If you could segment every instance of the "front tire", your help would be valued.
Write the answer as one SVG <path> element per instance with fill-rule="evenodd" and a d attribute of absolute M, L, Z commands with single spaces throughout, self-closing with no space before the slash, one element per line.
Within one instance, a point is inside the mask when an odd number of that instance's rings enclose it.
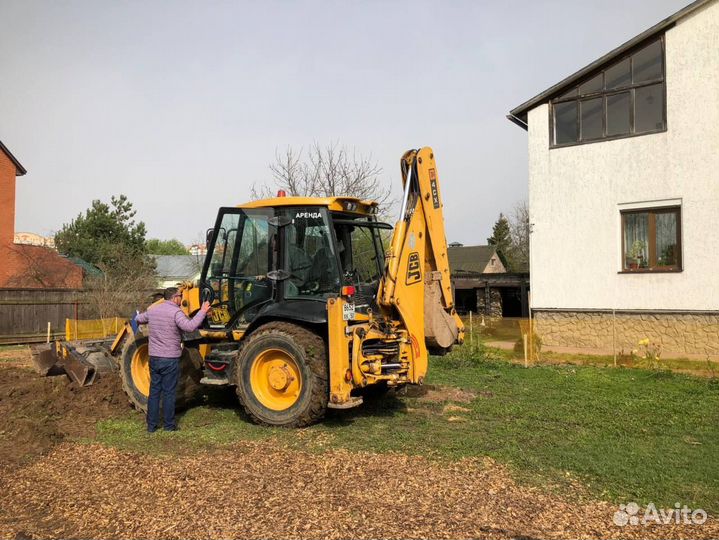
<path fill-rule="evenodd" d="M 262 425 L 289 427 L 303 427 L 316 422 L 324 416 L 327 406 L 329 389 L 328 384 L 328 362 L 325 342 L 320 336 L 298 325 L 282 322 L 273 322 L 262 326 L 252 333 L 240 351 L 234 374 L 234 381 L 237 387 L 237 394 L 244 409 L 253 421 Z"/>
<path fill-rule="evenodd" d="M 147 413 L 147 408 L 150 386 L 149 353 L 149 338 L 141 334 L 134 336 L 129 336 L 121 353 L 119 363 L 122 386 L 132 406 L 143 413 Z M 201 371 L 196 367 L 197 361 L 193 362 L 193 355 L 200 355 L 196 349 L 184 348 L 180 361 L 180 371 L 176 393 L 176 409 L 179 410 L 187 407 L 195 398 L 201 387 L 200 383 Z"/>

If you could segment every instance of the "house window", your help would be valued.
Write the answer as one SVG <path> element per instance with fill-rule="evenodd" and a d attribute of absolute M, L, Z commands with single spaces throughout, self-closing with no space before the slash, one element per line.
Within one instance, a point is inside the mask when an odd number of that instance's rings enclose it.
<path fill-rule="evenodd" d="M 621 212 L 622 232 L 623 271 L 632 272 L 647 272 L 678 271 L 682 270 L 681 249 L 681 212 L 680 207 L 665 207 L 659 208 L 629 210 Z"/>
<path fill-rule="evenodd" d="M 664 61 L 664 39 L 660 38 L 647 44 L 599 72 L 595 72 L 582 82 L 550 102 L 551 146 L 556 147 L 663 131 L 666 127 Z"/>

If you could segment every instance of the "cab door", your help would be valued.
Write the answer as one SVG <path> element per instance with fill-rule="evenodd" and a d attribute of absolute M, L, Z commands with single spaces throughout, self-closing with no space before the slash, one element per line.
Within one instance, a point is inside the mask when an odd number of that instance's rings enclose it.
<path fill-rule="evenodd" d="M 274 213 L 271 209 L 253 209 L 221 208 L 205 262 L 203 273 L 203 291 L 213 297 L 213 309 L 208 318 L 207 325 L 211 328 L 234 328 L 248 324 L 253 320 L 262 307 L 273 300 L 275 293 L 274 283 L 268 276 L 276 267 L 277 228 L 271 223 Z"/>

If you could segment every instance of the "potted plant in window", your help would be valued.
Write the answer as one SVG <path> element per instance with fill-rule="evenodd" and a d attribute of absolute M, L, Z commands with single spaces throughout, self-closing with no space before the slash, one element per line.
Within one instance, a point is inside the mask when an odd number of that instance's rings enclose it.
<path fill-rule="evenodd" d="M 669 244 L 662 252 L 662 254 L 658 263 L 661 266 L 670 266 L 676 264 L 675 249 L 675 244 Z"/>
<path fill-rule="evenodd" d="M 631 247 L 626 255 L 627 259 L 627 268 L 631 270 L 635 270 L 639 268 L 642 264 L 646 243 L 641 240 L 635 240 Z"/>

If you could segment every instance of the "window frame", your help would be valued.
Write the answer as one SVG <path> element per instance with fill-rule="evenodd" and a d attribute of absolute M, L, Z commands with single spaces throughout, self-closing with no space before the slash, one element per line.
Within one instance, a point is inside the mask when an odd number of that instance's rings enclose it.
<path fill-rule="evenodd" d="M 673 205 L 654 206 L 630 208 L 620 210 L 621 250 L 621 270 L 617 273 L 624 274 L 651 273 L 678 273 L 683 271 L 682 218 L 682 205 L 671 204 Z M 647 230 L 648 242 L 647 249 L 649 261 L 649 267 L 635 269 L 625 268 L 626 254 L 628 249 L 625 243 L 625 216 L 632 214 L 641 214 L 645 212 L 648 216 Z M 658 267 L 656 263 L 657 259 L 656 246 L 656 214 L 674 212 L 676 216 L 676 265 Z"/>
<path fill-rule="evenodd" d="M 549 100 L 549 149 L 561 148 L 612 140 L 616 140 L 666 132 L 668 124 L 667 108 L 666 62 L 665 33 L 658 37 L 654 36 L 637 45 L 601 68 L 593 71 L 574 84 L 571 89 L 563 88 L 560 95 Z M 635 133 L 636 89 L 655 85 L 662 84 L 663 106 L 662 110 L 663 120 L 663 128 Z M 641 50 L 657 41 L 661 44 L 662 66 L 661 77 L 636 83 L 633 80 L 633 62 L 632 57 Z M 627 92 L 630 94 L 629 133 L 614 135 L 607 135 L 607 98 Z M 555 105 L 576 102 L 577 115 L 576 126 L 578 140 L 562 143 L 556 143 Z M 581 123 L 581 103 L 594 98 L 602 98 L 602 137 L 582 140 Z M 629 58 L 630 83 L 623 87 L 604 91 L 606 72 Z M 602 90 L 581 94 L 578 89 L 593 79 L 598 75 L 602 75 Z"/>

